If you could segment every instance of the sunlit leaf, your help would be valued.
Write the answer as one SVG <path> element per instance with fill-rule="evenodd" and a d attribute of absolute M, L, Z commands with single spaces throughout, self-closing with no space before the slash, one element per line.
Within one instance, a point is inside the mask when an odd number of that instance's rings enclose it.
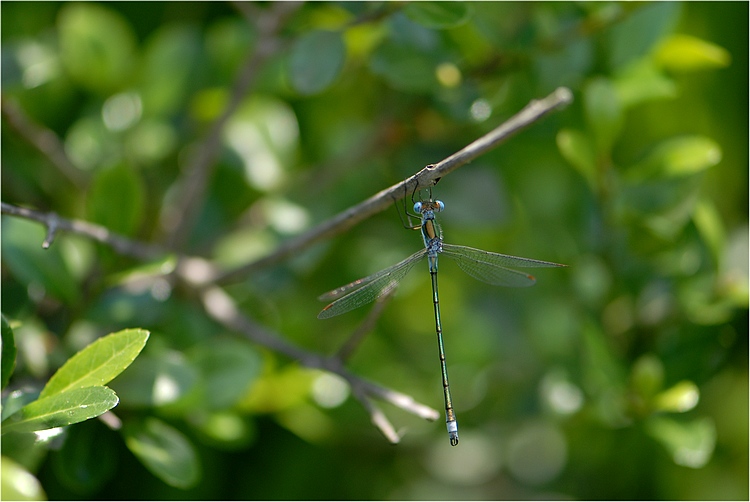
<path fill-rule="evenodd" d="M 39 399 L 25 406 L 3 422 L 2 433 L 15 432 L 27 432 L 60 427 L 80 422 L 100 415 L 117 405 L 118 398 L 114 391 L 106 387 L 100 386 L 73 389 L 44 398 Z"/>
<path fill-rule="evenodd" d="M 656 408 L 662 411 L 675 412 L 685 412 L 691 410 L 697 405 L 700 396 L 700 392 L 696 384 L 691 381 L 681 381 L 668 389 L 660 393 L 656 396 L 655 403 Z"/>
<path fill-rule="evenodd" d="M 660 442 L 667 450 L 676 464 L 697 469 L 706 465 L 711 458 L 716 444 L 716 429 L 713 421 L 709 418 L 700 418 L 690 421 L 680 421 L 664 416 L 654 416 L 646 424 L 646 429 L 650 435 Z"/>
<path fill-rule="evenodd" d="M 290 80 L 294 88 L 302 94 L 309 95 L 317 93 L 325 89 L 335 80 L 342 68 L 346 54 L 346 49 L 340 32 L 334 31 L 312 31 L 301 36 L 294 45 L 289 62 Z"/>
<path fill-rule="evenodd" d="M 150 332 L 140 329 L 127 329 L 98 339 L 69 359 L 50 379 L 40 394 L 41 399 L 59 393 L 79 388 L 102 385 L 106 384 L 118 375 L 133 362 L 145 345 Z"/>
<path fill-rule="evenodd" d="M 166 483 L 179 488 L 186 489 L 196 484 L 200 480 L 201 468 L 199 459 L 192 444 L 187 437 L 175 428 L 156 418 L 150 417 L 139 423 L 128 423 L 123 430 L 126 445 L 153 474 Z"/>
<path fill-rule="evenodd" d="M 73 79 L 86 88 L 103 93 L 108 93 L 126 86 L 134 74 L 133 69 L 134 64 L 136 39 L 131 27 L 120 14 L 99 4 L 83 2 L 64 5 L 59 13 L 58 22 L 61 56 L 67 70 Z"/>
<path fill-rule="evenodd" d="M 731 62 L 731 55 L 727 50 L 717 45 L 693 36 L 682 34 L 676 34 L 670 36 L 657 47 L 654 53 L 654 61 L 665 69 L 673 71 L 692 71 L 727 67 Z"/>
<path fill-rule="evenodd" d="M 47 500 L 46 495 L 39 481 L 34 475 L 21 465 L 6 456 L 2 456 L 0 460 L 0 468 L 2 475 L 0 478 L 0 497 L 3 500 Z"/>
<path fill-rule="evenodd" d="M 426 27 L 440 29 L 451 28 L 460 25 L 467 21 L 471 14 L 471 6 L 463 2 L 443 2 L 426 1 L 422 2 L 409 2 L 404 9 L 404 13 L 412 20 Z"/>
<path fill-rule="evenodd" d="M 87 211 L 91 220 L 115 232 L 130 235 L 136 231 L 142 219 L 145 201 L 145 188 L 137 172 L 132 168 L 123 164 L 100 170 L 96 175 L 88 194 L 87 203 Z"/>
<path fill-rule="evenodd" d="M 3 261 L 20 282 L 43 288 L 43 292 L 69 304 L 76 304 L 80 296 L 80 289 L 73 275 L 68 268 L 60 253 L 60 249 L 54 244 L 48 249 L 42 249 L 42 243 L 45 238 L 45 228 L 40 224 L 35 222 L 3 216 L 2 223 L 2 237 L 1 241 Z"/>
<path fill-rule="evenodd" d="M 1 353 L 2 353 L 0 364 L 1 378 L 1 388 L 5 388 L 8 383 L 16 364 L 16 355 L 17 351 L 14 338 L 13 331 L 4 315 L 0 315 L 0 328 L 2 347 Z"/>
<path fill-rule="evenodd" d="M 722 150 L 718 143 L 708 137 L 695 135 L 696 136 L 683 136 L 667 139 L 658 144 L 643 162 L 629 169 L 627 176 L 632 180 L 654 177 L 678 177 L 687 176 L 698 173 L 718 164 L 722 158 Z"/>
<path fill-rule="evenodd" d="M 659 71 L 648 58 L 644 58 L 627 66 L 618 72 L 613 82 L 619 101 L 625 109 L 647 101 L 672 98 L 677 96 L 677 87 L 674 81 Z"/>
<path fill-rule="evenodd" d="M 2 398 L 2 416 L 1 420 L 4 420 L 12 415 L 26 405 L 38 399 L 39 393 L 38 391 L 31 391 L 20 389 L 11 392 Z"/>

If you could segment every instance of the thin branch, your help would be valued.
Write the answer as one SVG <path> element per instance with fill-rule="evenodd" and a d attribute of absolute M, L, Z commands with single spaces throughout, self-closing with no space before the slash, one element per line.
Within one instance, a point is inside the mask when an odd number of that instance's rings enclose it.
<path fill-rule="evenodd" d="M 366 394 L 359 389 L 353 389 L 353 395 L 363 406 L 370 416 L 371 422 L 386 438 L 391 444 L 397 444 L 400 442 L 401 436 L 395 429 L 384 413 L 368 398 Z"/>
<path fill-rule="evenodd" d="M 45 249 L 49 248 L 58 230 L 63 230 L 82 235 L 111 247 L 120 254 L 143 260 L 150 260 L 168 254 L 167 250 L 157 246 L 129 239 L 109 230 L 105 227 L 95 224 L 80 220 L 71 220 L 60 217 L 55 212 L 43 212 L 16 206 L 1 201 L 0 205 L 2 213 L 27 218 L 42 223 L 47 229 L 47 235 L 42 245 Z"/>
<path fill-rule="evenodd" d="M 169 248 L 178 249 L 183 244 L 194 225 L 201 207 L 208 181 L 221 147 L 221 139 L 224 128 L 231 117 L 236 111 L 258 74 L 258 69 L 279 47 L 277 33 L 287 18 L 300 7 L 302 3 L 292 2 L 276 2 L 268 9 L 253 9 L 254 16 L 249 16 L 258 29 L 258 42 L 254 49 L 248 56 L 235 82 L 226 108 L 211 126 L 210 131 L 202 142 L 195 150 L 196 154 L 186 169 L 186 175 L 177 202 L 177 206 L 167 213 L 167 225 L 173 219 L 176 224 L 170 229 Z"/>
<path fill-rule="evenodd" d="M 3 96 L 1 108 L 3 117 L 7 120 L 8 124 L 40 152 L 72 183 L 78 188 L 83 188 L 85 184 L 85 177 L 81 171 L 71 163 L 65 151 L 62 143 L 55 133 L 49 129 L 38 124 L 28 117 L 15 100 Z"/>
<path fill-rule="evenodd" d="M 440 417 L 437 411 L 416 401 L 412 397 L 362 379 L 348 371 L 343 365 L 343 361 L 337 357 L 328 357 L 309 352 L 288 342 L 278 335 L 257 324 L 238 310 L 234 301 L 224 290 L 217 286 L 210 286 L 203 291 L 201 297 L 206 313 L 229 330 L 242 334 L 253 342 L 269 348 L 298 361 L 306 367 L 325 370 L 343 377 L 351 386 L 355 394 L 363 396 L 372 396 L 389 403 L 421 418 L 432 421 Z M 365 406 L 370 412 L 370 405 Z M 377 421 L 382 425 L 382 418 Z"/>
<path fill-rule="evenodd" d="M 340 234 L 373 215 L 387 208 L 395 201 L 399 200 L 419 187 L 433 186 L 441 178 L 497 146 L 512 136 L 550 113 L 571 103 L 573 98 L 572 93 L 568 88 L 560 87 L 543 99 L 532 101 L 518 113 L 499 126 L 454 154 L 433 165 L 428 165 L 411 177 L 379 192 L 362 202 L 345 210 L 295 238 L 289 240 L 282 244 L 270 255 L 227 272 L 216 278 L 216 282 L 222 284 L 239 280 L 247 274 L 279 262 L 321 240 Z"/>

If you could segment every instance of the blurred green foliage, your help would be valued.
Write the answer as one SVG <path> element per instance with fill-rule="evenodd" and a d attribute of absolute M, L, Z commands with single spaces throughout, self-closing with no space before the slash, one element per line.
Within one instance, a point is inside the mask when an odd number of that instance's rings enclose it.
<path fill-rule="evenodd" d="M 3 338 L 3 411 L 27 404 L 13 401 L 18 392 L 37 392 L 68 357 L 109 331 L 139 326 L 153 333 L 143 354 L 116 380 L 118 431 L 95 419 L 67 427 L 54 439 L 15 433 L 2 441 L 3 496 L 61 499 L 748 499 L 748 4 L 744 3 L 662 2 L 306 3 L 283 22 L 274 41 L 254 21 L 279 5 L 241 6 L 212 2 L 88 3 L 2 2 L 2 201 L 87 220 L 141 241 L 163 242 L 175 222 L 179 180 L 232 98 L 235 82 L 250 56 L 262 54 L 252 87 L 223 127 L 221 149 L 185 251 L 230 268 L 263 256 L 294 235 L 460 149 L 523 107 L 562 85 L 571 87 L 577 101 L 439 182 L 433 193 L 447 204 L 441 219 L 447 242 L 568 264 L 568 269 L 541 271 L 536 287 L 521 291 L 492 288 L 446 265 L 441 282 L 444 332 L 462 444 L 449 447 L 442 421 L 427 423 L 388 407 L 383 410 L 406 433 L 399 446 L 388 446 L 339 378 L 307 368 L 225 331 L 202 312 L 193 292 L 163 280 L 138 282 L 137 278 L 169 267 L 169 260 L 143 264 L 76 235 L 62 234 L 43 252 L 44 229 L 38 223 L 2 216 L 2 310 L 15 329 Z M 246 314 L 310 351 L 333 354 L 362 320 L 365 311 L 317 322 L 318 294 L 396 262 L 420 248 L 418 237 L 402 228 L 394 209 L 226 289 Z M 426 271 L 409 276 L 349 365 L 351 371 L 440 409 L 442 402 Z M 31 146 L 33 133 L 18 127 L 5 108 L 10 104 L 62 141 L 72 172 Z"/>

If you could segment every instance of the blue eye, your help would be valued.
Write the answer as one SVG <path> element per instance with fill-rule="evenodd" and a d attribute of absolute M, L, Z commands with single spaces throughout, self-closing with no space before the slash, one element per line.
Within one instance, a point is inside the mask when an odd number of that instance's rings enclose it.
<path fill-rule="evenodd" d="M 435 210 L 436 212 L 440 212 L 443 211 L 445 206 L 443 202 L 439 200 L 436 200 L 435 203 Z"/>
<path fill-rule="evenodd" d="M 420 202 L 416 202 L 413 207 L 415 213 L 421 213 L 422 205 L 422 203 Z"/>

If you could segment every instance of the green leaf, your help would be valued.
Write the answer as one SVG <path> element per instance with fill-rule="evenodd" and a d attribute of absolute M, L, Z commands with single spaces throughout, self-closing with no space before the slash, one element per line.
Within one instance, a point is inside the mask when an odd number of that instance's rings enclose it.
<path fill-rule="evenodd" d="M 50 379 L 40 394 L 40 399 L 59 393 L 75 389 L 106 384 L 118 375 L 133 362 L 145 345 L 149 337 L 149 332 L 141 329 L 128 329 L 105 336 L 92 343 L 69 359 Z"/>
<path fill-rule="evenodd" d="M 609 54 L 608 61 L 612 70 L 616 69 L 648 54 L 651 49 L 663 36 L 671 31 L 679 18 L 681 6 L 675 2 L 652 2 L 631 7 L 632 11 L 624 19 L 613 26 L 606 34 L 607 47 Z"/>
<path fill-rule="evenodd" d="M 557 147 L 562 155 L 586 180 L 591 188 L 595 190 L 597 183 L 597 177 L 596 154 L 591 141 L 587 135 L 580 131 L 571 129 L 561 129 L 556 136 Z"/>
<path fill-rule="evenodd" d="M 289 75 L 292 86 L 300 93 L 306 95 L 311 95 L 322 91 L 332 83 L 342 69 L 346 54 L 346 48 L 340 32 L 319 30 L 307 33 L 298 38 L 292 49 L 289 65 Z"/>
<path fill-rule="evenodd" d="M 716 442 L 716 430 L 713 420 L 707 417 L 685 422 L 662 416 L 651 417 L 646 424 L 646 431 L 664 446 L 676 464 L 697 469 L 706 465 L 712 456 Z"/>
<path fill-rule="evenodd" d="M 685 380 L 678 383 L 657 395 L 655 401 L 656 408 L 661 411 L 674 412 L 682 413 L 691 410 L 697 405 L 700 395 L 699 389 L 694 382 Z"/>
<path fill-rule="evenodd" d="M 622 71 L 617 73 L 614 82 L 616 93 L 623 108 L 627 108 L 648 101 L 674 98 L 678 95 L 677 87 L 674 81 L 660 72 L 649 59 L 645 58 L 626 66 Z"/>
<path fill-rule="evenodd" d="M 696 228 L 709 249 L 716 263 L 720 263 L 724 253 L 726 237 L 726 233 L 721 215 L 714 202 L 707 197 L 703 197 L 698 202 L 692 216 Z"/>
<path fill-rule="evenodd" d="M 2 249 L 2 258 L 12 272 L 21 283 L 43 288 L 44 292 L 70 305 L 78 303 L 80 295 L 78 284 L 68 268 L 61 254 L 59 247 L 53 244 L 49 249 L 42 249 L 42 243 L 45 238 L 45 231 L 43 226 L 38 223 L 21 219 L 2 217 L 2 238 L 0 242 Z"/>
<path fill-rule="evenodd" d="M 370 60 L 370 66 L 373 73 L 381 76 L 394 88 L 409 92 L 427 92 L 439 87 L 435 72 L 438 62 L 434 58 L 411 45 L 404 45 L 390 41 L 380 45 L 376 50 Z"/>
<path fill-rule="evenodd" d="M 683 34 L 675 34 L 663 41 L 656 49 L 653 55 L 654 61 L 664 69 L 677 72 L 684 72 L 727 67 L 731 62 L 731 55 L 727 50 L 719 46 L 695 37 Z"/>
<path fill-rule="evenodd" d="M 147 354 L 140 357 L 132 364 L 131 368 L 116 380 L 112 385 L 120 396 L 125 404 L 130 407 L 144 406 L 145 407 L 174 405 L 187 397 L 198 382 L 199 374 L 197 370 L 183 358 L 181 353 L 170 351 L 157 355 Z"/>
<path fill-rule="evenodd" d="M 93 420 L 70 428 L 66 432 L 65 440 L 61 448 L 50 455 L 53 472 L 60 483 L 80 496 L 89 497 L 101 489 L 103 485 L 113 477 L 117 471 L 120 452 L 120 438 L 101 424 Z"/>
<path fill-rule="evenodd" d="M 261 362 L 255 350 L 246 343 L 238 340 L 217 340 L 206 346 L 198 344 L 188 357 L 202 374 L 199 382 L 203 391 L 201 402 L 202 407 L 213 409 L 223 409 L 231 406 L 247 393 L 248 389 L 260 372 Z"/>
<path fill-rule="evenodd" d="M 144 210 L 145 196 L 145 189 L 138 173 L 133 169 L 125 165 L 122 164 L 100 170 L 96 175 L 89 192 L 87 200 L 87 211 L 91 220 L 115 232 L 131 236 L 137 229 L 141 221 Z"/>
<path fill-rule="evenodd" d="M 0 499 L 5 500 L 47 500 L 46 495 L 39 481 L 34 475 L 21 465 L 6 456 L 2 456 L 0 460 L 0 470 L 3 474 L 0 477 Z"/>
<path fill-rule="evenodd" d="M 130 25 L 121 15 L 110 9 L 94 3 L 74 3 L 63 6 L 58 17 L 58 24 L 61 58 L 70 76 L 81 85 L 91 90 L 103 93 L 110 93 L 129 85 L 130 77 L 134 74 L 136 38 Z"/>
<path fill-rule="evenodd" d="M 608 154 L 621 131 L 623 120 L 622 108 L 614 86 L 611 81 L 603 77 L 596 77 L 587 83 L 584 89 L 584 110 L 588 125 L 595 138 L 596 149 L 599 154 Z"/>
<path fill-rule="evenodd" d="M 662 362 L 655 354 L 645 354 L 638 359 L 632 367 L 631 378 L 631 386 L 636 393 L 645 400 L 649 400 L 662 388 L 664 377 L 664 367 Z"/>
<path fill-rule="evenodd" d="M 183 489 L 191 488 L 199 481 L 201 470 L 199 459 L 191 442 L 178 430 L 158 419 L 149 416 L 141 423 L 126 424 L 123 430 L 127 446 L 153 474 L 169 485 Z"/>
<path fill-rule="evenodd" d="M 3 422 L 2 433 L 15 432 L 28 432 L 64 426 L 84 421 L 102 414 L 117 405 L 119 399 L 113 390 L 102 386 L 92 386 L 94 387 L 78 388 L 37 400 L 27 405 Z"/>
<path fill-rule="evenodd" d="M 140 75 L 140 88 L 143 101 L 144 115 L 151 116 L 164 116 L 177 110 L 185 100 L 186 93 L 191 82 L 190 78 L 192 69 L 198 62 L 197 57 L 200 51 L 200 35 L 195 27 L 190 26 L 170 24 L 160 28 L 149 37 L 144 48 L 143 69 Z"/>
<path fill-rule="evenodd" d="M 704 136 L 695 135 L 671 138 L 660 143 L 643 162 L 631 168 L 627 175 L 630 180 L 637 180 L 654 177 L 672 178 L 692 175 L 705 170 L 719 163 L 722 157 L 722 151 L 719 145 L 713 140 Z"/>
<path fill-rule="evenodd" d="M 425 1 L 421 2 L 409 2 L 404 9 L 404 13 L 412 20 L 426 27 L 431 28 L 440 29 L 451 28 L 462 24 L 469 19 L 471 12 L 469 4 L 461 2 L 444 2 Z"/>
<path fill-rule="evenodd" d="M 4 315 L 0 315 L 0 329 L 2 345 L 0 365 L 1 377 L 1 389 L 6 387 L 12 374 L 16 364 L 16 357 L 17 351 L 14 339 L 13 331 L 6 319 Z"/>

